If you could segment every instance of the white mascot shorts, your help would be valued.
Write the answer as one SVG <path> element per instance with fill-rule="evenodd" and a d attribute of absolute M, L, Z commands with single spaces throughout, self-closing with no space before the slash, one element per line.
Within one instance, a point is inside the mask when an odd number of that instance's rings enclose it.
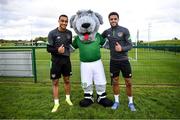
<path fill-rule="evenodd" d="M 93 62 L 81 62 L 80 66 L 81 64 L 80 70 L 81 68 L 81 82 L 83 87 L 85 88 L 91 85 L 93 85 L 93 80 L 94 82 L 94 84 L 97 85 L 106 85 L 106 79 L 104 71 L 104 69 L 101 59 Z"/>

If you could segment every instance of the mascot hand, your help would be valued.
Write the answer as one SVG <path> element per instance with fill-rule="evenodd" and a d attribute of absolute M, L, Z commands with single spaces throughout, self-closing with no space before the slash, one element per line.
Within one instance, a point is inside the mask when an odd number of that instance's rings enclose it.
<path fill-rule="evenodd" d="M 107 38 L 106 40 L 102 47 L 106 49 L 109 49 L 109 42 Z"/>
<path fill-rule="evenodd" d="M 75 50 L 75 49 L 70 43 L 69 50 L 70 52 L 74 52 Z"/>

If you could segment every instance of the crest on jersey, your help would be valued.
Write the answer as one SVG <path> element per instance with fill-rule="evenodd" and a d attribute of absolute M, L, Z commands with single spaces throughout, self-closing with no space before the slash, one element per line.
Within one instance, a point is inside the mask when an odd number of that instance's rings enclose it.
<path fill-rule="evenodd" d="M 67 38 L 68 39 L 72 38 L 71 37 L 68 33 Z"/>
<path fill-rule="evenodd" d="M 53 74 L 51 75 L 53 79 L 54 78 L 56 77 L 56 74 Z"/>
<path fill-rule="evenodd" d="M 119 32 L 118 35 L 120 37 L 124 36 L 123 35 L 123 32 Z"/>

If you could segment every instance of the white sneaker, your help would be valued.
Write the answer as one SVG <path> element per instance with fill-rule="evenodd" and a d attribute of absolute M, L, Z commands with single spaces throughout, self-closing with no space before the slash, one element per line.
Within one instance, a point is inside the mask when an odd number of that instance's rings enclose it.
<path fill-rule="evenodd" d="M 128 104 L 129 109 L 132 111 L 136 111 L 135 107 L 133 103 L 129 103 L 131 104 Z"/>
<path fill-rule="evenodd" d="M 115 102 L 111 108 L 111 109 L 115 110 L 116 108 L 117 110 L 120 104 L 117 102 Z"/>
<path fill-rule="evenodd" d="M 59 104 L 55 104 L 51 112 L 56 112 L 58 110 Z"/>
<path fill-rule="evenodd" d="M 70 99 L 66 99 L 66 102 L 71 106 L 73 106 L 73 104 Z"/>

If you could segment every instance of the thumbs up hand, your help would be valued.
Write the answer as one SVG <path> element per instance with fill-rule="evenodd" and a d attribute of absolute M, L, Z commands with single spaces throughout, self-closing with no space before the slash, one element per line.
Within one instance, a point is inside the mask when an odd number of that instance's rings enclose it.
<path fill-rule="evenodd" d="M 58 53 L 62 53 L 60 54 L 64 53 L 65 49 L 63 43 L 58 49 Z"/>
<path fill-rule="evenodd" d="M 122 47 L 121 46 L 117 41 L 115 45 L 115 49 L 117 52 L 121 52 L 122 51 Z"/>

